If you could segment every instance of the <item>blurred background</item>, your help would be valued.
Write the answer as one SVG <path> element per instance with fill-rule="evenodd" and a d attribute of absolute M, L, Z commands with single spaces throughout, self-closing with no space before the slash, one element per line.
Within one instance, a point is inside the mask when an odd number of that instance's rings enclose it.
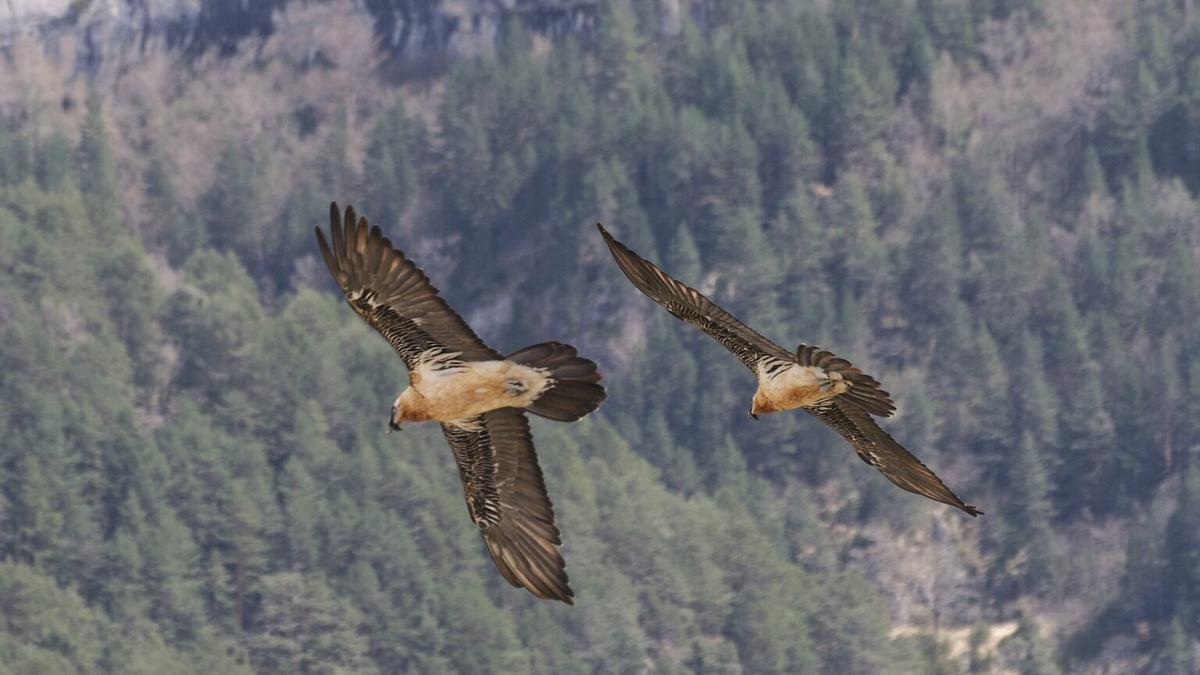
<path fill-rule="evenodd" d="M 1200 21 L 1194 0 L 435 0 L 295 1 L 25 0 L 0 9 L 0 673 L 1121 673 L 1186 674 L 1200 667 Z M 580 425 L 533 424 L 579 605 L 542 602 L 502 582 L 467 515 L 451 455 L 435 426 L 385 436 L 389 403 L 406 382 L 401 360 L 344 303 L 317 256 L 312 234 L 333 200 L 353 203 L 417 261 L 482 337 L 504 352 L 544 339 L 566 340 L 602 364 L 611 399 Z M 717 343 L 666 314 L 621 277 L 592 225 L 596 221 L 781 344 L 820 343 L 878 377 L 900 406 L 884 427 L 987 515 L 977 519 L 894 488 L 833 433 L 802 413 L 746 420 L 754 381 Z"/>

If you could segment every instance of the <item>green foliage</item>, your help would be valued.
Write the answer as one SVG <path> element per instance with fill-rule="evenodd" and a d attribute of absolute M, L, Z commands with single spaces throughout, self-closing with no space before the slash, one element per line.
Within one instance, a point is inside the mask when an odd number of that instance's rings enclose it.
<path fill-rule="evenodd" d="M 401 103 L 397 103 L 392 109 L 381 115 L 370 135 L 364 174 L 366 195 L 372 204 L 382 205 L 381 213 L 372 216 L 381 224 L 390 226 L 398 222 L 405 208 L 413 197 L 417 186 L 416 162 L 419 147 L 414 140 L 415 132 L 413 122 L 407 116 Z M 299 194 L 303 197 L 314 194 L 316 190 L 310 187 Z M 297 219 L 303 219 L 302 210 L 297 215 Z"/>
<path fill-rule="evenodd" d="M 256 197 L 260 190 L 261 175 L 251 148 L 240 142 L 231 140 L 226 143 L 216 164 L 216 180 L 200 201 L 209 242 L 217 249 L 235 251 L 247 266 L 259 264 L 265 257 L 264 244 L 259 222 L 259 205 Z"/>
<path fill-rule="evenodd" d="M 78 158 L 76 169 L 78 184 L 83 193 L 93 227 L 101 237 L 111 236 L 117 228 L 119 198 L 117 180 L 117 168 L 109 140 L 109 135 L 102 109 L 102 102 L 96 92 L 90 92 L 87 101 L 87 111 L 77 152 Z"/>
<path fill-rule="evenodd" d="M 1070 547 L 1096 530 L 1130 529 L 1111 592 L 1068 643 L 1065 658 L 1108 652 L 1103 642 L 1147 622 L 1146 653 L 1163 672 L 1191 672 L 1199 604 L 1200 343 L 1195 182 L 1200 161 L 1200 61 L 1167 4 L 1137 17 L 1092 121 L 1060 144 L 1035 142 L 1038 157 L 988 156 L 990 125 L 1062 136 L 998 109 L 971 118 L 964 145 L 946 144 L 933 117 L 960 104 L 938 87 L 960 72 L 965 93 L 982 74 L 1008 75 L 977 42 L 1042 16 L 1041 2 L 936 0 L 833 3 L 728 1 L 667 17 L 662 2 L 601 2 L 591 34 L 545 43 L 514 19 L 499 33 L 500 48 L 399 88 L 382 82 L 367 106 L 319 102 L 329 124 L 276 145 L 242 137 L 214 117 L 210 181 L 183 174 L 194 165 L 151 125 L 130 133 L 128 101 L 91 94 L 79 128 L 0 117 L 0 615 L 0 672 L 856 672 L 1059 671 L 1054 634 L 1028 620 L 993 653 L 981 627 L 962 658 L 935 631 L 890 639 L 891 619 L 921 625 L 932 603 L 938 622 L 979 626 L 1078 592 L 1090 567 Z M 386 406 L 404 382 L 402 365 L 334 293 L 310 239 L 331 199 L 349 199 L 417 260 L 484 337 L 501 349 L 563 338 L 602 363 L 612 396 L 600 414 L 576 426 L 534 424 L 579 603 L 574 609 L 538 602 L 499 579 L 463 510 L 460 484 L 436 428 L 383 435 Z M 824 345 L 883 381 L 901 408 L 884 426 L 988 516 L 935 530 L 950 563 L 927 562 L 926 521 L 959 516 L 901 491 L 853 458 L 842 439 L 801 414 L 744 419 L 752 383 L 725 351 L 639 296 L 609 262 L 592 226 L 596 221 L 790 350 L 799 341 Z M 965 597 L 931 600 L 906 584 L 926 575 Z"/>

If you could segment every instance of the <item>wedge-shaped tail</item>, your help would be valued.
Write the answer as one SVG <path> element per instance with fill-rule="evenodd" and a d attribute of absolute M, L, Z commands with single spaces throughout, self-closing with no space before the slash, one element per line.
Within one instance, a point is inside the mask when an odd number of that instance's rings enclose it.
<path fill-rule="evenodd" d="M 839 396 L 839 400 L 848 402 L 873 415 L 890 418 L 896 409 L 888 392 L 881 389 L 879 382 L 852 365 L 849 361 L 819 347 L 804 344 L 800 344 L 797 350 L 796 361 L 802 366 L 815 366 L 830 372 L 840 373 L 850 384 L 850 389 Z"/>
<path fill-rule="evenodd" d="M 544 342 L 527 347 L 507 356 L 505 360 L 548 371 L 551 379 L 550 385 L 540 397 L 526 408 L 530 412 L 557 421 L 570 422 L 578 420 L 597 409 L 606 397 L 605 389 L 600 385 L 601 375 L 595 363 L 578 355 L 575 347 L 559 342 Z"/>

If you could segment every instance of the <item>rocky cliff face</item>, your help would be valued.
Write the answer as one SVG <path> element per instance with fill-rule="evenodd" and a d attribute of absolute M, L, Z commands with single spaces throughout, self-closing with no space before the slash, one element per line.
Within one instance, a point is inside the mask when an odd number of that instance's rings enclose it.
<path fill-rule="evenodd" d="M 86 50 L 78 56 L 85 63 L 100 63 L 107 51 L 160 41 L 173 49 L 197 52 L 211 50 L 230 52 L 241 39 L 254 35 L 267 36 L 275 30 L 278 13 L 297 0 L 0 0 L 0 48 L 23 34 L 49 39 L 66 34 L 77 34 Z M 589 29 L 597 0 L 359 0 L 345 9 L 370 14 L 378 37 L 398 59 L 408 64 L 448 59 L 489 48 L 507 17 L 519 18 L 532 30 L 555 37 Z"/>

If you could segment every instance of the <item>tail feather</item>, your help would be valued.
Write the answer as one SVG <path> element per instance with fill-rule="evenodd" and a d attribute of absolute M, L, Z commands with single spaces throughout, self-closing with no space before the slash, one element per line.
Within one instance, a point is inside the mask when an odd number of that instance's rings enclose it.
<path fill-rule="evenodd" d="M 803 366 L 814 366 L 825 369 L 830 372 L 838 372 L 850 385 L 850 389 L 839 395 L 839 399 L 852 403 L 859 408 L 873 415 L 890 418 L 896 408 L 888 392 L 882 389 L 879 382 L 859 369 L 852 366 L 850 362 L 816 346 L 800 344 L 797 350 L 797 361 Z"/>
<path fill-rule="evenodd" d="M 601 376 L 595 363 L 578 355 L 574 347 L 560 342 L 544 342 L 527 347 L 507 356 L 506 360 L 549 371 L 551 383 L 537 400 L 525 408 L 529 411 L 549 419 L 567 422 L 576 421 L 597 409 L 606 397 L 605 389 L 599 383 Z"/>

